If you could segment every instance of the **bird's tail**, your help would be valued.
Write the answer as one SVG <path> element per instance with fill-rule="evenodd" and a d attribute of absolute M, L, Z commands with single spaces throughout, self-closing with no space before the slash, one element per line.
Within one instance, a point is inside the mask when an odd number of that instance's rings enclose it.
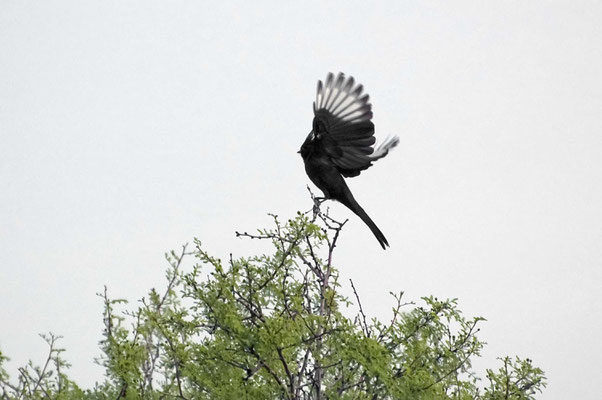
<path fill-rule="evenodd" d="M 386 250 L 386 247 L 389 246 L 388 242 L 384 235 L 363 209 L 352 196 L 346 199 L 343 203 L 345 205 L 352 211 L 361 218 L 364 223 L 368 226 L 382 247 L 382 248 Z"/>

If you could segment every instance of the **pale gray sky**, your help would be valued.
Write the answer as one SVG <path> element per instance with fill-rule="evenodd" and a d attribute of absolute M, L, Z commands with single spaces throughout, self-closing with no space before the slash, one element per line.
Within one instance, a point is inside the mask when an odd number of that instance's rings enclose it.
<path fill-rule="evenodd" d="M 368 313 L 387 319 L 392 301 L 387 292 L 405 290 L 409 300 L 425 295 L 458 297 L 465 314 L 486 316 L 481 337 L 489 343 L 476 368 L 496 366 L 494 357 L 508 354 L 531 358 L 550 378 L 543 399 L 596 399 L 599 395 L 602 323 L 602 5 L 598 1 L 382 2 L 115 2 L 60 1 L 28 2 L 5 0 L 0 3 L 0 317 L 0 348 L 12 358 L 10 373 L 29 358 L 42 362 L 46 348 L 37 333 L 51 331 L 65 336 L 66 357 L 73 364 L 71 375 L 84 386 L 102 378 L 102 370 L 93 364 L 102 330 L 101 303 L 95 295 L 105 283 L 113 296 L 137 300 L 152 286 L 163 285 L 163 252 L 198 237 L 218 256 L 251 254 L 266 248 L 236 239 L 233 232 L 271 225 L 267 211 L 287 217 L 311 207 L 305 187 L 308 182 L 297 150 L 310 129 L 316 81 L 330 71 L 351 73 L 371 95 L 378 138 L 397 133 L 401 145 L 389 156 L 349 183 L 357 198 L 386 235 L 392 247 L 384 252 L 364 224 L 341 205 L 331 205 L 336 215 L 351 218 L 335 257 L 345 283 L 353 277 Z"/>

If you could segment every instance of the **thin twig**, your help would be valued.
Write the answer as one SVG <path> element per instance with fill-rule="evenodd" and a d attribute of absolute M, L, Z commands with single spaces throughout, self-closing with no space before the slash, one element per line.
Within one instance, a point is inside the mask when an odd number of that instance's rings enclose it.
<path fill-rule="evenodd" d="M 365 333 L 368 338 L 370 337 L 370 332 L 366 321 L 366 317 L 362 307 L 360 299 L 355 287 L 352 279 L 350 277 L 350 282 L 355 296 L 358 303 L 360 313 L 362 317 L 363 321 L 363 329 Z"/>

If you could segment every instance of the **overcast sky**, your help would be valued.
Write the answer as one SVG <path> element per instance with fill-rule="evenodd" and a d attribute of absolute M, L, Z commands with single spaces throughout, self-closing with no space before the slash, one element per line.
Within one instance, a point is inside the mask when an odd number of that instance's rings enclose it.
<path fill-rule="evenodd" d="M 124 297 L 135 303 L 153 286 L 163 287 L 165 263 L 163 253 L 197 237 L 217 256 L 253 254 L 266 248 L 234 238 L 234 231 L 270 226 L 269 211 L 287 217 L 312 207 L 305 188 L 309 182 L 297 151 L 310 129 L 316 81 L 331 71 L 352 74 L 371 94 L 377 138 L 398 134 L 401 145 L 372 168 L 348 182 L 358 200 L 388 238 L 391 248 L 384 252 L 365 225 L 341 205 L 330 205 L 335 217 L 350 218 L 334 258 L 344 283 L 353 278 L 367 313 L 387 320 L 393 301 L 387 292 L 405 290 L 408 301 L 426 295 L 457 298 L 466 316 L 485 316 L 480 337 L 488 343 L 476 368 L 497 367 L 495 356 L 516 355 L 530 358 L 545 371 L 550 383 L 542 399 L 598 399 L 599 392 L 602 326 L 602 5 L 598 1 L 380 2 L 262 2 L 56 1 L 32 2 L 2 0 L 0 10 L 0 348 L 11 358 L 10 373 L 30 358 L 43 363 L 47 348 L 37 334 L 50 331 L 62 335 L 73 378 L 86 387 L 103 378 L 101 369 L 93 364 L 102 330 L 102 303 L 95 295 L 106 284 L 112 297 Z"/>

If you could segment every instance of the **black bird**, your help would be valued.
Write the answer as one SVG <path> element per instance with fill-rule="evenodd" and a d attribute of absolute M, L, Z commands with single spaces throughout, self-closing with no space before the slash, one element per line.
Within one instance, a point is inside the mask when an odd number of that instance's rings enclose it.
<path fill-rule="evenodd" d="M 354 177 L 371 166 L 373 162 L 387 155 L 390 150 L 398 144 L 399 139 L 395 137 L 388 139 L 375 149 L 373 147 L 375 141 L 371 107 L 368 94 L 361 95 L 364 87 L 360 84 L 356 85 L 353 77 L 346 78 L 342 72 L 336 78 L 330 72 L 324 82 L 318 81 L 316 101 L 313 106 L 314 112 L 313 127 L 299 151 L 304 161 L 306 173 L 314 184 L 323 192 L 325 198 L 339 201 L 361 218 L 368 226 L 384 249 L 389 246 L 387 239 L 354 198 L 343 177 Z"/>

